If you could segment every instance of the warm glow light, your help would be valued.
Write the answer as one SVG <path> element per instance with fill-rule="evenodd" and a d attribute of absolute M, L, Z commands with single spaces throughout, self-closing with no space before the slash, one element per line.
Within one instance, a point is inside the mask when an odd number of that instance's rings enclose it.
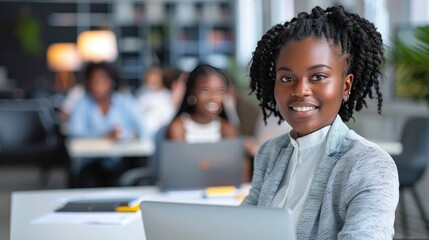
<path fill-rule="evenodd" d="M 77 49 L 76 44 L 72 43 L 56 43 L 49 46 L 47 50 L 47 62 L 50 69 L 54 71 L 74 71 L 79 69 L 81 65 L 81 60 L 78 53 Z"/>
<path fill-rule="evenodd" d="M 79 35 L 77 40 L 78 50 L 81 57 L 84 61 L 94 61 L 92 62 L 108 61 L 113 62 L 117 57 L 117 48 L 116 37 L 114 33 L 110 31 L 100 30 L 94 31 L 87 31 L 83 32 Z"/>

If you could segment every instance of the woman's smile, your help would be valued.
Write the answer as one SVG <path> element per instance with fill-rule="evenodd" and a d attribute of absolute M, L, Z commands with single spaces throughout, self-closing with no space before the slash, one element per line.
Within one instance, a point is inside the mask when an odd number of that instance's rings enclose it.
<path fill-rule="evenodd" d="M 221 107 L 219 103 L 215 102 L 210 102 L 205 105 L 205 109 L 210 112 L 215 112 L 217 113 L 219 111 L 220 107 Z"/>

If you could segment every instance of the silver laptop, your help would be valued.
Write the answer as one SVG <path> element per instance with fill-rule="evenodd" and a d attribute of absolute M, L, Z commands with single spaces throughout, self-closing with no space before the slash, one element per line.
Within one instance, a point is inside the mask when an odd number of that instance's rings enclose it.
<path fill-rule="evenodd" d="M 140 205 L 145 233 L 147 240 L 207 240 L 217 240 L 221 239 L 230 240 L 234 239 L 259 240 L 265 239 L 274 240 L 296 240 L 295 229 L 290 211 L 283 209 L 242 206 L 229 206 L 207 205 L 143 201 Z"/>
<path fill-rule="evenodd" d="M 240 186 L 242 182 L 242 178 L 244 155 L 243 138 L 235 138 L 233 139 L 226 139 L 212 143 L 190 143 L 174 141 L 166 141 L 160 144 L 160 173 L 159 186 L 163 191 L 176 190 L 201 189 L 212 186 L 228 186 L 226 185 Z"/>

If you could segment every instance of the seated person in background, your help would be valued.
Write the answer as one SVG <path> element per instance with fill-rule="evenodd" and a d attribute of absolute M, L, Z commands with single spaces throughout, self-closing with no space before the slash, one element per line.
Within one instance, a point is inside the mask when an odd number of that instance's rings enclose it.
<path fill-rule="evenodd" d="M 223 104 L 224 96 L 227 90 L 227 78 L 220 70 L 207 64 L 203 64 L 196 67 L 190 74 L 186 84 L 186 88 L 182 103 L 175 117 L 167 129 L 167 139 L 179 141 L 186 141 L 190 143 L 203 142 L 213 142 L 221 140 L 223 138 L 230 138 L 238 136 L 238 130 L 228 120 L 223 109 Z"/>
<path fill-rule="evenodd" d="M 161 127 L 167 125 L 171 121 L 173 117 L 175 112 L 175 108 L 173 104 L 171 96 L 171 92 L 164 86 L 163 81 L 163 70 L 158 67 L 151 67 L 146 70 L 143 79 L 143 85 L 137 90 L 136 95 L 138 101 L 139 109 L 141 117 L 145 123 L 148 131 L 151 136 L 155 135 Z"/>
<path fill-rule="evenodd" d="M 187 81 L 185 93 L 180 107 L 176 116 L 167 128 L 167 139 L 177 141 L 185 141 L 190 143 L 207 142 L 214 142 L 219 141 L 223 138 L 231 138 L 238 137 L 239 133 L 235 126 L 229 122 L 227 117 L 223 108 L 224 97 L 227 90 L 228 82 L 226 77 L 222 71 L 210 65 L 204 64 L 198 66 L 191 72 Z M 248 182 L 250 178 L 250 161 L 244 161 L 243 168 L 243 182 Z"/>
<path fill-rule="evenodd" d="M 108 138 L 117 141 L 125 141 L 134 138 L 147 139 L 148 135 L 142 122 L 139 118 L 136 105 L 130 97 L 123 96 L 115 92 L 121 79 L 117 71 L 110 63 L 100 62 L 102 63 L 88 63 L 84 72 L 86 92 L 86 94 L 76 105 L 70 116 L 70 120 L 69 133 L 71 137 L 86 138 Z M 120 174 L 114 169 L 118 169 L 121 165 L 121 158 L 110 158 L 108 159 L 84 159 L 80 161 L 76 161 L 71 170 L 75 174 L 79 174 L 79 170 L 84 166 L 94 162 L 100 161 L 102 168 L 110 174 L 113 179 L 115 173 Z"/>
<path fill-rule="evenodd" d="M 63 121 L 68 121 L 69 119 L 70 114 L 73 110 L 76 104 L 85 94 L 85 89 L 83 85 L 84 84 L 77 83 L 67 91 L 66 95 L 61 105 L 59 110 L 60 118 Z"/>

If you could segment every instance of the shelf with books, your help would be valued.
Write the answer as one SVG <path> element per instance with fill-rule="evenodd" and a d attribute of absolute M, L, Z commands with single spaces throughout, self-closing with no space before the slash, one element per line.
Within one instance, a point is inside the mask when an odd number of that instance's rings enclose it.
<path fill-rule="evenodd" d="M 119 45 L 119 61 L 124 77 L 129 82 L 138 83 L 143 71 L 148 67 L 155 64 L 165 66 L 183 68 L 181 61 L 187 61 L 189 66 L 191 62 L 195 63 L 217 59 L 209 56 L 216 55 L 224 55 L 225 60 L 235 55 L 235 24 L 233 16 L 235 8 L 235 1 L 219 0 L 194 0 L 182 1 L 174 0 L 152 1 L 143 1 L 131 0 L 124 3 L 116 3 L 113 21 L 117 33 Z M 181 70 L 191 70 L 187 68 Z M 135 55 L 130 56 L 131 52 Z M 133 88 L 138 86 L 130 86 Z"/>

